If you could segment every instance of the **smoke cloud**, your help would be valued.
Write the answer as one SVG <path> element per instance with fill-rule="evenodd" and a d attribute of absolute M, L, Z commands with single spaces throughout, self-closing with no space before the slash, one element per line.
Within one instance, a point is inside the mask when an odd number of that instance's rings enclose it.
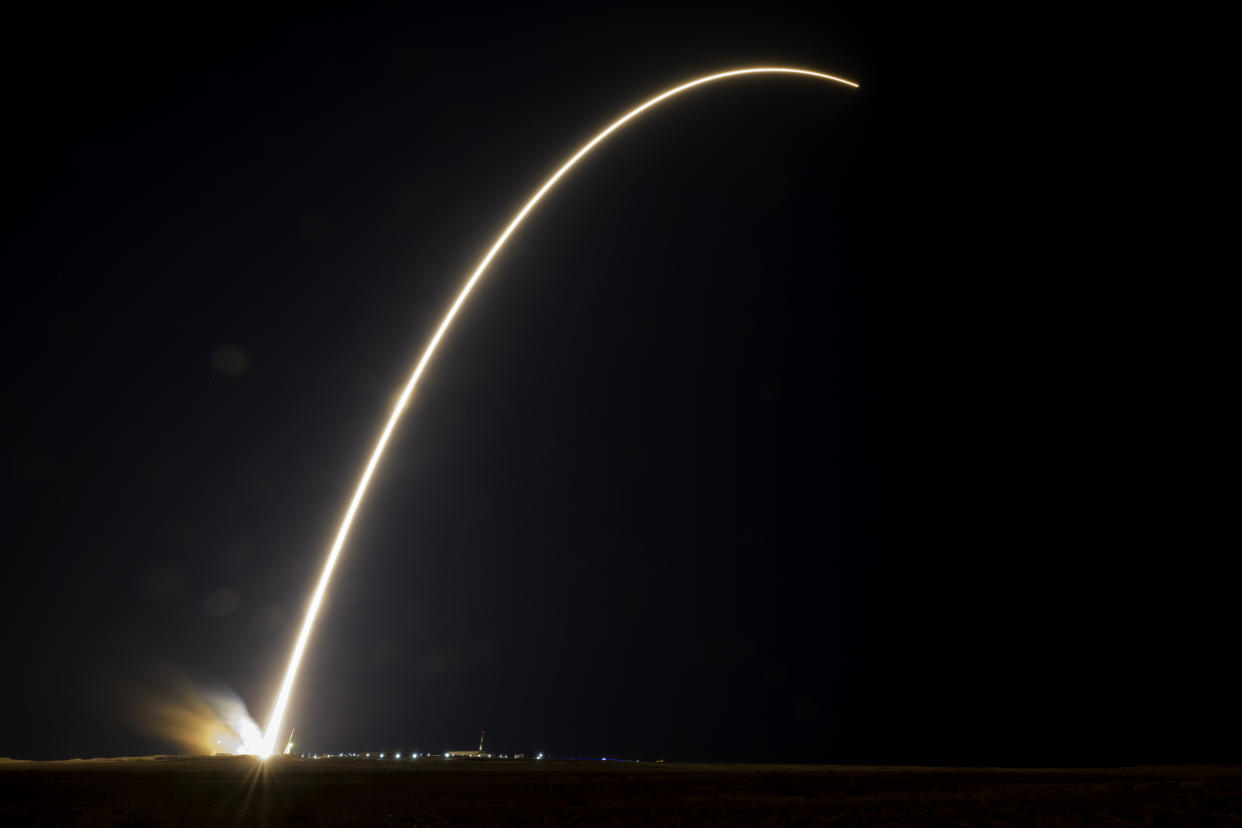
<path fill-rule="evenodd" d="M 263 734 L 249 713 L 244 702 L 234 691 L 221 683 L 206 685 L 193 682 L 168 671 L 157 685 L 134 690 L 130 698 L 135 702 L 134 723 L 143 731 L 172 743 L 185 753 L 194 754 L 224 753 L 229 754 L 256 753 Z"/>

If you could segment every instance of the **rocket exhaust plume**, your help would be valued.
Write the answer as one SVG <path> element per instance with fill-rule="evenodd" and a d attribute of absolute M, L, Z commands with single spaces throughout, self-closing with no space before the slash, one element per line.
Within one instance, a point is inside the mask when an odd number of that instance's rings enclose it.
<path fill-rule="evenodd" d="M 579 149 L 552 174 L 514 216 L 481 260 L 458 294 L 425 348 L 395 405 L 364 470 L 337 533 L 312 596 L 258 751 L 259 756 L 266 758 L 274 752 L 296 676 L 318 612 L 344 543 L 371 479 L 400 417 L 407 405 L 415 387 L 443 337 L 476 284 L 510 237 L 542 199 L 578 162 L 604 140 L 631 120 L 664 101 L 696 87 L 730 78 L 767 74 L 797 76 L 833 82 L 857 88 L 858 84 L 836 76 L 799 68 L 781 67 L 751 67 L 707 75 L 671 88 L 635 107 L 610 124 Z"/>
<path fill-rule="evenodd" d="M 120 688 L 132 710 L 133 724 L 148 734 L 176 744 L 184 751 L 191 754 L 254 754 L 261 751 L 263 733 L 248 712 L 245 704 L 236 693 L 223 684 L 191 681 L 170 669 L 162 669 L 144 683 L 124 682 Z"/>

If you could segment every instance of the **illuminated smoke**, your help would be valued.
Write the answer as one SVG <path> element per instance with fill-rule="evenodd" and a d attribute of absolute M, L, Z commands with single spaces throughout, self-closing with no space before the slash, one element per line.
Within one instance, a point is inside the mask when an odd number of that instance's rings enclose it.
<path fill-rule="evenodd" d="M 634 108 L 609 125 L 578 150 L 553 173 L 512 219 L 484 256 L 457 296 L 430 340 L 395 405 L 361 477 L 338 531 L 311 599 L 257 755 L 266 758 L 273 753 L 286 710 L 294 681 L 316 617 L 345 540 L 372 476 L 395 427 L 428 363 L 459 310 L 486 269 L 513 233 L 549 190 L 586 155 L 611 134 L 642 113 L 668 99 L 693 88 L 728 78 L 750 75 L 773 74 L 800 76 L 857 87 L 856 83 L 830 75 L 803 69 L 780 67 L 754 67 L 723 72 L 698 78 L 665 91 Z"/>
<path fill-rule="evenodd" d="M 259 754 L 262 749 L 262 732 L 237 694 L 223 686 L 203 687 L 167 670 L 151 684 L 133 688 L 129 695 L 135 706 L 135 722 L 153 734 L 176 744 L 185 752 L 193 754 L 227 753 L 232 754 Z"/>
<path fill-rule="evenodd" d="M 263 751 L 263 735 L 258 725 L 249 714 L 243 702 L 235 695 L 223 699 L 217 698 L 216 708 L 222 721 L 235 738 L 226 744 L 222 743 L 220 752 L 228 752 L 239 755 L 244 754 L 256 755 Z"/>

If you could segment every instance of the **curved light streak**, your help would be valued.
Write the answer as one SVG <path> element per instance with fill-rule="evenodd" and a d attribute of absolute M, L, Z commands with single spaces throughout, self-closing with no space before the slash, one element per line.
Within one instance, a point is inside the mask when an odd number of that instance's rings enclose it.
<path fill-rule="evenodd" d="M 585 156 L 606 138 L 637 116 L 666 100 L 690 89 L 727 78 L 760 74 L 780 74 L 802 76 L 835 82 L 857 88 L 858 84 L 840 77 L 804 69 L 784 67 L 754 67 L 727 71 L 698 78 L 670 89 L 646 101 L 623 115 L 600 132 L 557 169 L 511 220 L 480 262 L 457 296 L 425 349 L 394 407 L 362 475 L 331 549 L 310 602 L 262 741 L 259 755 L 265 758 L 273 753 L 296 675 L 330 579 L 351 526 L 374 472 L 417 383 L 443 337 L 476 284 L 504 245 L 527 216 L 551 189 Z"/>

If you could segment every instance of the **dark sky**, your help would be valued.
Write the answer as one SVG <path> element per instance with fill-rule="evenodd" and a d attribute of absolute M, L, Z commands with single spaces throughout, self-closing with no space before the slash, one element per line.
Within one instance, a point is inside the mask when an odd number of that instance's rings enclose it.
<path fill-rule="evenodd" d="M 497 750 L 650 758 L 1071 764 L 1236 759 L 1238 721 L 1225 680 L 1232 616 L 1192 499 L 1169 397 L 1171 372 L 1155 295 L 1085 236 L 1098 185 L 1087 175 L 1053 195 L 1039 182 L 1079 154 L 1057 146 L 1076 122 L 1038 95 L 1017 112 L 993 73 L 952 84 L 971 67 L 947 34 L 856 6 L 825 4 L 811 14 L 759 3 L 642 14 L 594 11 L 305 10 L 293 16 L 41 16 L 14 20 L 6 49 L 4 559 L 1 755 L 35 758 L 146 753 L 173 749 L 134 730 L 127 689 L 171 669 L 197 682 L 231 686 L 265 722 L 311 586 L 390 403 L 457 288 L 512 213 L 567 154 L 615 116 L 657 91 L 706 72 L 765 62 L 814 68 L 860 81 L 860 91 L 793 79 L 738 79 L 693 92 L 622 131 L 552 194 L 497 261 L 437 356 L 371 488 L 319 622 L 288 717 L 306 750 L 467 748 L 482 727 Z"/>

